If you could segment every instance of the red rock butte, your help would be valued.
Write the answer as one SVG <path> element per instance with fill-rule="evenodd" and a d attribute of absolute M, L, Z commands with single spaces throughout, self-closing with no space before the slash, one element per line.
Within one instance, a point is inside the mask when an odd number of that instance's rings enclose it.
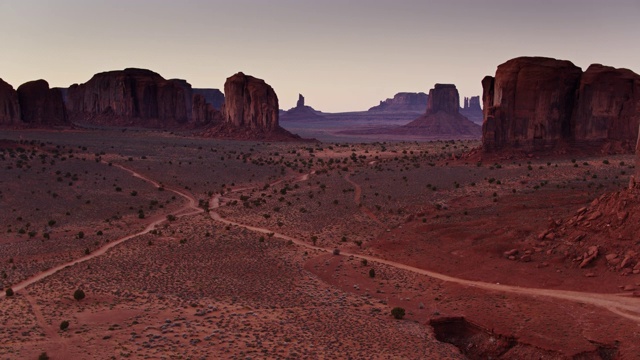
<path fill-rule="evenodd" d="M 498 66 L 495 77 L 487 76 L 482 80 L 484 109 L 483 134 L 483 150 L 490 151 L 511 148 L 519 148 L 527 151 L 553 148 L 560 145 L 584 148 L 600 148 L 612 151 L 629 151 L 635 146 L 640 122 L 640 76 L 627 69 L 617 69 L 600 65 L 592 65 L 583 73 L 581 69 L 569 61 L 538 57 L 519 57 Z"/>
<path fill-rule="evenodd" d="M 469 120 L 460 113 L 460 103 L 459 94 L 455 85 L 451 84 L 437 84 L 429 91 L 428 102 L 425 114 L 400 128 L 411 132 L 420 131 L 435 135 L 465 138 L 477 138 L 480 134 L 480 127 Z"/>
<path fill-rule="evenodd" d="M 88 82 L 78 85 L 74 84 L 68 89 L 67 108 L 73 120 L 80 123 L 113 126 L 169 127 L 182 126 L 199 126 L 208 124 L 219 118 L 218 111 L 214 109 L 212 105 L 207 103 L 203 95 L 195 94 L 187 81 L 177 79 L 167 80 L 153 71 L 142 69 L 129 68 L 124 70 L 105 72 L 94 75 Z"/>

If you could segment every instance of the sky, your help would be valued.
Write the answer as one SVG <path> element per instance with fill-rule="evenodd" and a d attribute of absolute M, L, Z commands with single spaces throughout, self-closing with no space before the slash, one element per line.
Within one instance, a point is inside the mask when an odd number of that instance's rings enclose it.
<path fill-rule="evenodd" d="M 94 73 L 133 67 L 151 69 L 164 77 L 185 79 L 195 87 L 222 89 L 226 78 L 240 71 L 263 79 L 276 90 L 283 110 L 295 106 L 299 92 L 305 96 L 307 104 L 319 110 L 333 112 L 365 110 L 398 92 L 427 92 L 436 83 L 455 83 L 462 97 L 482 95 L 481 79 L 486 75 L 493 75 L 498 65 L 518 56 L 544 56 L 568 60 L 585 70 L 592 63 L 628 68 L 640 74 L 640 0 L 248 0 L 0 0 L 0 77 L 15 88 L 27 81 L 43 78 L 54 88 L 88 81 Z"/>

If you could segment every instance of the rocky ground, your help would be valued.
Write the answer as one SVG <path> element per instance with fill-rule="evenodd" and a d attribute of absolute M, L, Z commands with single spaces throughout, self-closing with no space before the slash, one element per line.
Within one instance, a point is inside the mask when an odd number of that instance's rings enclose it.
<path fill-rule="evenodd" d="M 274 358 L 433 359 L 533 358 L 628 359 L 637 354 L 638 303 L 635 299 L 638 253 L 634 239 L 636 193 L 626 189 L 634 163 L 630 155 L 477 160 L 459 156 L 480 144 L 472 142 L 334 144 L 322 143 L 254 143 L 186 138 L 167 133 L 135 132 L 6 132 L 0 147 L 0 195 L 10 211 L 0 213 L 0 270 L 4 287 L 16 286 L 15 295 L 1 298 L 0 358 L 12 359 L 36 358 L 43 352 L 55 358 Z M 389 312 L 395 307 L 406 309 L 404 320 L 394 319 Z M 41 272 L 57 265 L 61 270 L 45 278 Z M 72 295 L 81 288 L 87 296 L 78 302 Z M 101 247 L 125 239 L 102 255 Z M 69 321 L 68 329 L 60 330 L 62 321 Z"/>

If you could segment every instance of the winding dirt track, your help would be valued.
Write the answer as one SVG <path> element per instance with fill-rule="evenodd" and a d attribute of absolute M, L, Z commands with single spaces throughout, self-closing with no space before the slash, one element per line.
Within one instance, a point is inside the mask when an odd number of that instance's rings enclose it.
<path fill-rule="evenodd" d="M 546 297 L 588 304 L 603 308 L 623 317 L 640 323 L 640 299 L 630 297 L 617 294 L 606 294 L 522 287 L 467 280 L 410 266 L 393 261 L 371 256 L 345 252 L 341 252 L 342 255 L 379 263 L 444 281 L 485 290 L 510 293 L 535 297 Z M 36 275 L 13 286 L 13 291 L 18 291 L 67 267 L 87 261 L 104 254 L 110 249 L 128 240 L 147 233 L 166 220 L 166 217 L 159 217 L 146 226 L 144 230 L 109 243 L 90 254 L 68 263 L 62 264 Z M 238 226 L 257 232 L 271 234 L 275 237 L 289 241 L 308 249 L 324 252 L 329 252 L 334 250 L 311 245 L 299 239 L 292 237 L 264 228 L 256 227 L 235 222 L 224 218 L 214 210 L 220 207 L 221 194 L 215 194 L 210 200 L 210 215 L 213 220 L 226 224 Z M 201 213 L 205 210 L 198 207 L 194 197 L 179 190 L 166 187 L 167 190 L 173 192 L 187 200 L 187 204 L 170 214 L 182 217 Z M 133 176 L 143 180 L 157 187 L 161 186 L 159 183 L 121 165 L 114 165 L 128 172 Z M 356 194 L 354 201 L 360 204 L 360 187 L 350 180 L 346 180 L 356 186 Z M 310 173 L 298 177 L 295 182 L 305 181 L 309 179 Z M 235 192 L 248 189 L 247 188 L 231 190 Z"/>
<path fill-rule="evenodd" d="M 360 185 L 350 179 L 349 174 L 346 174 L 344 178 L 347 182 L 351 184 L 355 188 L 354 195 L 354 201 L 357 206 L 359 206 L 362 212 L 379 225 L 384 228 L 385 226 L 370 209 L 362 205 L 361 198 L 362 190 Z"/>
<path fill-rule="evenodd" d="M 152 217 L 153 221 L 146 226 L 142 231 L 116 240 L 108 243 L 89 254 L 73 261 L 61 264 L 36 275 L 12 286 L 14 292 L 20 291 L 28 286 L 54 274 L 67 267 L 82 263 L 105 254 L 110 249 L 128 240 L 148 233 L 158 225 L 166 221 L 166 215 L 172 214 L 178 217 L 193 215 L 204 212 L 204 210 L 198 207 L 197 201 L 190 195 L 179 190 L 166 187 L 164 188 L 186 199 L 187 203 L 183 207 L 168 214 L 159 215 Z M 132 170 L 123 166 L 114 164 L 112 165 L 128 172 L 133 176 L 149 183 L 158 188 L 161 186 L 159 183 Z M 0 295 L 5 297 L 5 294 Z"/>
<path fill-rule="evenodd" d="M 535 297 L 546 297 L 593 305 L 599 307 L 604 308 L 620 316 L 631 320 L 640 323 L 640 299 L 630 297 L 626 294 L 607 294 L 559 290 L 521 287 L 468 280 L 454 277 L 410 266 L 405 264 L 372 256 L 346 252 L 341 252 L 342 255 L 379 263 L 444 281 L 485 290 L 510 293 Z M 218 213 L 213 210 L 220 206 L 220 195 L 214 195 L 210 201 L 210 215 L 212 219 L 226 224 L 238 226 L 257 232 L 271 234 L 275 237 L 292 242 L 302 247 L 313 250 L 329 252 L 334 250 L 311 245 L 299 239 L 267 229 L 239 223 L 225 219 Z M 354 202 L 360 204 L 360 186 L 346 177 L 347 181 L 356 186 Z"/>

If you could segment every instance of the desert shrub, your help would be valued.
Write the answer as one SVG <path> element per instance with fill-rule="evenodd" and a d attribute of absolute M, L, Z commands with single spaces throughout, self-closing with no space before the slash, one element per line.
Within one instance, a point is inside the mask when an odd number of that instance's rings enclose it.
<path fill-rule="evenodd" d="M 6 291 L 6 296 L 9 297 L 13 296 L 14 294 L 14 292 L 12 288 L 7 288 Z"/>
<path fill-rule="evenodd" d="M 369 277 L 374 278 L 375 276 L 375 271 L 372 267 L 369 271 Z"/>
<path fill-rule="evenodd" d="M 340 249 L 337 249 L 337 248 L 333 250 L 333 255 L 339 255 L 340 253 Z"/>
<path fill-rule="evenodd" d="M 363 266 L 367 266 L 368 262 L 367 259 L 363 259 L 362 258 L 361 263 Z"/>
<path fill-rule="evenodd" d="M 64 331 L 65 330 L 69 327 L 69 321 L 65 321 L 67 320 L 60 322 L 60 330 Z"/>
<path fill-rule="evenodd" d="M 82 289 L 78 289 L 74 292 L 73 296 L 75 300 L 79 301 L 85 298 L 85 294 L 83 290 Z"/>
<path fill-rule="evenodd" d="M 48 360 L 50 359 L 46 352 L 42 352 L 38 357 L 38 360 Z"/>
<path fill-rule="evenodd" d="M 79 239 L 83 239 L 85 234 L 83 233 L 85 232 L 81 231 L 77 234 L 77 238 Z"/>
<path fill-rule="evenodd" d="M 396 319 L 403 319 L 403 318 L 405 315 L 405 309 L 401 307 L 394 307 L 391 311 L 391 315 Z"/>

